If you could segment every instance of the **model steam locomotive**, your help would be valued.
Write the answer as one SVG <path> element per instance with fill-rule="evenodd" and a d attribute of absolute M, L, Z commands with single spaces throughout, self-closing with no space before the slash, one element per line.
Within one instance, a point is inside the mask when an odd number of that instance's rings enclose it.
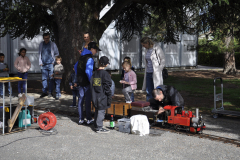
<path fill-rule="evenodd" d="M 206 128 L 206 127 L 203 121 L 202 120 L 202 116 L 199 116 L 199 110 L 200 109 L 196 108 L 196 115 L 194 115 L 193 116 L 192 111 L 183 111 L 181 107 L 173 106 L 167 105 L 169 106 L 165 106 L 164 109 L 165 110 L 160 119 L 158 117 L 156 121 L 156 122 L 160 122 L 162 126 L 173 126 L 175 130 L 184 130 L 189 131 L 193 133 L 202 133 L 202 130 Z"/>

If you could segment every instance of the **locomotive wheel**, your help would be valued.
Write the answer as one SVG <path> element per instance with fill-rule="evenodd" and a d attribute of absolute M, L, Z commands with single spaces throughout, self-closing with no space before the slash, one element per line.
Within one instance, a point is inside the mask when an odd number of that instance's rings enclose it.
<path fill-rule="evenodd" d="M 217 119 L 215 118 L 218 118 L 218 114 L 214 114 L 213 117 L 213 118 Z"/>
<path fill-rule="evenodd" d="M 179 125 L 175 125 L 174 128 L 177 132 L 178 131 L 180 130 L 180 126 Z"/>
<path fill-rule="evenodd" d="M 223 114 L 218 114 L 218 117 L 223 117 Z"/>

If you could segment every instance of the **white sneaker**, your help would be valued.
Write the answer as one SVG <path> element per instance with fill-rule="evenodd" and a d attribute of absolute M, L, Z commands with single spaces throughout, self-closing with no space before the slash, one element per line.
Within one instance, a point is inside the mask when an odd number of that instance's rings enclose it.
<path fill-rule="evenodd" d="M 72 105 L 71 105 L 70 107 L 77 107 Z"/>
<path fill-rule="evenodd" d="M 87 120 L 87 125 L 93 124 L 94 120 L 93 119 L 91 120 Z"/>
<path fill-rule="evenodd" d="M 132 101 L 126 101 L 126 103 L 132 103 Z"/>
<path fill-rule="evenodd" d="M 83 125 L 84 124 L 84 120 L 79 120 L 78 125 Z"/>
<path fill-rule="evenodd" d="M 20 94 L 19 92 L 18 97 L 21 98 L 22 96 L 21 92 Z"/>

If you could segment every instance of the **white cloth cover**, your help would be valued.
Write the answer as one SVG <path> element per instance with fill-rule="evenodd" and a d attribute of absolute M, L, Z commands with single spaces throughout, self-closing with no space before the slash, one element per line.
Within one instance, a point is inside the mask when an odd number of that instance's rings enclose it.
<path fill-rule="evenodd" d="M 131 126 L 131 130 L 132 134 L 140 134 L 138 135 L 143 136 L 149 134 L 149 123 L 146 115 L 135 115 L 130 118 Z"/>
<path fill-rule="evenodd" d="M 34 107 L 34 96 L 32 96 L 26 95 L 26 100 L 24 104 L 25 105 L 30 106 L 28 105 L 33 105 Z"/>

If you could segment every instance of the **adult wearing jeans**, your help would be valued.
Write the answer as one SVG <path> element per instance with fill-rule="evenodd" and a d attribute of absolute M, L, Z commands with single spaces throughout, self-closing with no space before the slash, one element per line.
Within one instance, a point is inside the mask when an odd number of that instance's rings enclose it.
<path fill-rule="evenodd" d="M 86 115 L 87 120 L 86 124 L 92 124 L 93 122 L 91 115 L 91 99 L 92 99 L 90 87 L 90 81 L 95 67 L 95 63 L 93 59 L 93 56 L 99 51 L 101 51 L 98 47 L 97 43 L 93 42 L 90 42 L 88 45 L 88 49 L 84 49 L 82 52 L 80 57 L 78 61 L 75 65 L 74 67 L 75 73 L 74 83 L 74 87 L 78 87 L 79 93 L 78 105 L 79 119 L 79 123 L 77 124 L 81 125 L 85 123 L 83 113 L 83 107 L 84 101 L 85 99 L 85 103 Z"/>
<path fill-rule="evenodd" d="M 26 55 L 26 50 L 25 48 L 21 48 L 18 54 L 19 54 L 19 58 L 18 56 L 14 63 L 14 67 L 18 70 L 18 77 L 22 78 L 23 79 L 27 79 L 28 75 L 28 71 L 31 67 L 31 63 L 29 59 Z M 26 93 L 26 82 L 24 81 L 19 81 L 18 84 L 18 97 L 22 97 L 22 94 L 25 93 Z M 24 89 L 21 89 L 22 88 Z"/>
<path fill-rule="evenodd" d="M 42 86 L 43 84 L 42 92 L 43 92 L 40 98 L 42 98 L 48 95 L 48 97 L 52 97 L 53 85 L 53 76 L 52 78 L 53 70 L 53 65 L 55 61 L 55 57 L 59 55 L 59 52 L 57 47 L 55 43 L 50 41 L 50 34 L 48 33 L 44 33 L 43 35 L 43 39 L 44 41 L 40 43 L 39 48 L 39 65 L 41 66 L 42 78 Z M 48 94 L 47 91 L 47 86 L 48 88 Z M 48 81 L 49 78 L 49 83 Z"/>
<path fill-rule="evenodd" d="M 163 82 L 162 71 L 165 65 L 165 56 L 163 51 L 159 45 L 153 43 L 153 42 L 150 38 L 146 37 L 144 37 L 141 39 L 141 43 L 144 48 L 146 48 L 145 59 L 144 57 L 145 67 L 145 71 L 143 85 L 142 90 L 147 92 L 146 99 L 148 102 L 151 97 L 152 99 L 152 93 L 153 89 L 160 85 L 163 85 Z"/>

